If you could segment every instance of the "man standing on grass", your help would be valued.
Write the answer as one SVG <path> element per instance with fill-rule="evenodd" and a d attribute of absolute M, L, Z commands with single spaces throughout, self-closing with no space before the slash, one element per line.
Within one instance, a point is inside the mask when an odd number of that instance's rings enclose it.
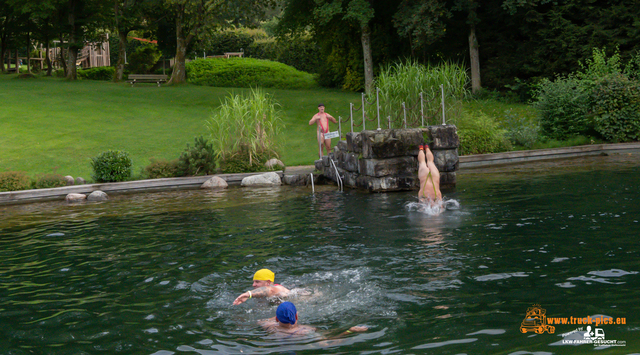
<path fill-rule="evenodd" d="M 313 116 L 311 120 L 309 121 L 309 125 L 314 125 L 312 124 L 317 123 L 317 137 L 319 148 L 319 157 L 322 158 L 322 149 L 324 145 L 327 154 L 328 155 L 331 149 L 331 139 L 325 139 L 325 134 L 329 132 L 329 121 L 337 123 L 336 119 L 329 114 L 324 112 L 325 108 L 323 104 L 319 104 L 318 107 L 319 112 Z"/>

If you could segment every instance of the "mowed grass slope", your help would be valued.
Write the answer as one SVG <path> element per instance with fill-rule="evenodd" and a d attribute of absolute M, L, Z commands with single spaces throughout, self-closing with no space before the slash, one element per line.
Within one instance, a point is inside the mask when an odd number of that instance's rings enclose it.
<path fill-rule="evenodd" d="M 16 79 L 14 75 L 0 75 L 0 171 L 24 171 L 31 175 L 54 173 L 91 178 L 90 158 L 108 149 L 119 149 L 129 152 L 133 160 L 135 175 L 149 163 L 149 158 L 176 159 L 188 144 L 193 145 L 194 136 L 210 136 L 205 124 L 211 112 L 229 92 L 241 93 L 249 89 L 207 87 L 191 85 L 157 87 L 153 84 L 137 84 L 134 88 L 127 84 L 85 80 L 72 82 L 54 78 Z M 317 157 L 316 128 L 308 125 L 308 121 L 317 110 L 317 103 L 325 103 L 328 112 L 335 116 L 348 116 L 349 102 L 359 103 L 360 94 L 323 89 L 303 90 L 288 90 L 266 89 L 280 103 L 286 128 L 283 135 L 284 145 L 282 160 L 288 165 L 312 164 Z M 332 125 L 331 130 L 337 130 L 337 125 Z"/>

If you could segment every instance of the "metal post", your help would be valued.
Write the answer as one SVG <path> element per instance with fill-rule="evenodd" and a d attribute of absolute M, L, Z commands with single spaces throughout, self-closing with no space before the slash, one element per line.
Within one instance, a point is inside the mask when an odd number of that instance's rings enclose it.
<path fill-rule="evenodd" d="M 445 120 L 445 104 L 444 91 L 443 84 L 440 85 L 440 86 L 442 94 L 442 98 L 441 99 L 442 103 L 442 107 L 443 125 L 446 125 Z"/>
<path fill-rule="evenodd" d="M 421 113 L 422 125 L 421 127 L 424 127 L 424 109 L 423 104 L 424 102 L 423 97 L 423 93 L 421 92 L 419 96 L 420 96 L 421 109 Z"/>
<path fill-rule="evenodd" d="M 310 177 L 312 188 L 312 193 L 315 193 L 314 180 L 314 178 L 313 173 L 310 173 Z"/>
<path fill-rule="evenodd" d="M 362 100 L 362 107 L 361 105 L 362 111 L 363 127 L 363 131 L 366 130 L 365 125 L 365 95 L 363 91 L 361 98 Z"/>
<path fill-rule="evenodd" d="M 377 113 L 378 125 L 378 129 L 380 129 L 380 114 L 379 97 L 379 90 L 380 90 L 377 86 L 376 89 L 376 97 Z"/>
<path fill-rule="evenodd" d="M 339 128 L 339 132 L 340 136 L 339 139 L 341 140 L 342 135 L 341 134 L 341 117 L 340 115 L 338 120 Z"/>
<path fill-rule="evenodd" d="M 389 116 L 387 117 L 388 121 L 388 126 L 390 130 L 391 128 L 391 117 Z"/>
<path fill-rule="evenodd" d="M 353 126 L 354 128 L 353 121 L 353 112 L 352 114 L 353 108 L 353 103 L 350 103 L 350 114 L 351 128 L 351 132 L 353 132 Z"/>
<path fill-rule="evenodd" d="M 404 126 L 405 130 L 407 128 L 406 117 L 406 109 L 405 102 L 403 102 L 402 105 L 404 121 Z"/>

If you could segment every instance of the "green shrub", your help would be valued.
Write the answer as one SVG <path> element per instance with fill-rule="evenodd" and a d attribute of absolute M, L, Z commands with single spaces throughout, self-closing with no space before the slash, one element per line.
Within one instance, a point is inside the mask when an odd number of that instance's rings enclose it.
<path fill-rule="evenodd" d="M 66 182 L 63 176 L 59 174 L 46 174 L 39 176 L 35 179 L 34 184 L 35 189 L 49 188 L 53 188 L 66 186 Z"/>
<path fill-rule="evenodd" d="M 633 141 L 640 139 L 640 82 L 629 80 L 624 74 L 611 74 L 603 77 L 595 83 L 591 92 L 591 105 L 595 126 L 595 130 L 600 134 L 608 141 L 616 142 Z"/>
<path fill-rule="evenodd" d="M 93 169 L 93 173 L 92 177 L 94 181 L 102 183 L 103 182 L 114 182 L 125 181 L 131 178 L 131 173 L 132 161 L 127 152 L 116 150 L 108 150 L 91 159 L 91 164 Z"/>
<path fill-rule="evenodd" d="M 311 38 L 297 37 L 288 37 L 280 41 L 273 38 L 255 40 L 250 46 L 246 47 L 245 55 L 252 58 L 276 61 L 293 67 L 298 70 L 310 73 L 317 73 L 319 69 L 321 57 L 317 55 L 319 48 L 315 42 Z"/>
<path fill-rule="evenodd" d="M 208 52 L 209 52 L 215 55 L 221 55 L 227 52 L 240 52 L 241 50 L 245 50 L 255 41 L 249 34 L 242 31 L 238 31 L 228 30 L 230 31 L 216 32 L 207 37 L 205 44 Z"/>
<path fill-rule="evenodd" d="M 194 84 L 222 87 L 265 87 L 287 89 L 301 89 L 315 87 L 313 75 L 299 71 L 284 64 L 270 61 L 247 58 L 217 58 L 215 59 L 199 59 L 187 63 L 188 81 Z"/>
<path fill-rule="evenodd" d="M 30 178 L 24 172 L 18 171 L 8 171 L 6 172 L 0 172 L 0 191 L 14 191 L 30 189 L 31 185 Z"/>
<path fill-rule="evenodd" d="M 506 137 L 506 130 L 500 128 L 499 123 L 492 118 L 482 113 L 478 113 L 474 117 L 464 111 L 463 114 L 458 118 L 456 123 L 460 140 L 460 154 L 463 155 L 492 153 L 504 151 L 511 149 L 510 143 Z"/>
<path fill-rule="evenodd" d="M 144 168 L 142 175 L 145 178 L 149 179 L 166 178 L 182 176 L 180 172 L 179 166 L 178 159 L 170 160 L 158 159 L 150 159 L 151 163 Z"/>
<path fill-rule="evenodd" d="M 151 44 L 137 47 L 133 53 L 129 56 L 128 61 L 128 69 L 130 73 L 141 74 L 147 74 L 151 70 L 161 57 L 161 52 L 158 50 L 157 45 Z"/>
<path fill-rule="evenodd" d="M 250 155 L 248 146 L 240 146 L 237 151 L 225 156 L 223 161 L 221 163 L 221 169 L 223 173 L 240 173 L 255 172 L 270 171 L 275 169 L 269 169 L 264 166 L 264 164 L 269 158 L 267 154 Z"/>
<path fill-rule="evenodd" d="M 86 69 L 78 69 L 77 74 L 79 78 L 91 80 L 100 80 L 107 81 L 112 80 L 115 73 L 115 67 L 106 66 L 104 67 L 98 67 Z"/>
<path fill-rule="evenodd" d="M 519 146 L 531 149 L 538 140 L 539 138 L 539 126 L 536 122 L 532 122 L 524 116 L 516 114 L 510 109 L 505 111 L 505 116 L 503 120 L 503 124 L 507 131 L 506 136 L 513 145 Z"/>
<path fill-rule="evenodd" d="M 590 128 L 590 124 L 587 115 L 589 108 L 588 92 L 582 84 L 580 80 L 574 77 L 558 78 L 555 81 L 543 80 L 536 94 L 537 101 L 533 104 L 540 114 L 540 123 L 542 132 L 550 138 L 555 139 L 566 139 L 570 137 L 587 133 Z"/>
<path fill-rule="evenodd" d="M 215 173 L 216 163 L 215 164 L 216 156 L 212 144 L 202 137 L 196 137 L 194 146 L 190 147 L 187 143 L 187 147 L 181 154 L 178 161 L 178 170 L 182 176 L 187 176 L 210 175 Z"/>

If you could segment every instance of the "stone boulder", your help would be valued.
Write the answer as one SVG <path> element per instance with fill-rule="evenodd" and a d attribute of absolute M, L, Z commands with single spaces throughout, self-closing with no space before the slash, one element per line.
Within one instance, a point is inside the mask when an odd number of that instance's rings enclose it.
<path fill-rule="evenodd" d="M 432 150 L 451 149 L 455 149 L 459 147 L 459 138 L 457 134 L 457 129 L 455 125 L 436 125 L 434 126 L 430 126 L 424 129 L 423 130 L 428 139 L 431 142 L 430 146 Z"/>
<path fill-rule="evenodd" d="M 419 181 L 417 175 L 413 176 L 387 176 L 378 178 L 374 177 L 364 176 L 360 175 L 356 180 L 356 185 L 357 187 L 366 189 L 371 192 L 397 191 L 404 190 L 413 190 Z"/>
<path fill-rule="evenodd" d="M 86 183 L 85 179 L 84 179 L 81 177 L 77 177 L 75 180 L 75 184 L 78 185 L 82 185 Z"/>
<path fill-rule="evenodd" d="M 432 151 L 434 155 L 434 162 L 440 173 L 441 172 L 453 172 L 458 170 L 459 162 L 459 157 L 456 149 L 449 150 L 436 150 Z"/>
<path fill-rule="evenodd" d="M 314 162 L 315 169 L 320 172 L 324 172 L 324 168 L 323 161 L 320 159 L 319 159 Z"/>
<path fill-rule="evenodd" d="M 64 178 L 67 187 L 68 186 L 74 185 L 75 181 L 73 177 L 69 175 L 65 176 L 64 176 L 63 180 Z"/>
<path fill-rule="evenodd" d="M 359 134 L 362 136 L 362 154 L 364 159 L 380 159 L 397 157 L 409 155 L 417 155 L 418 147 L 424 141 L 421 129 L 397 129 L 395 130 L 381 130 L 363 131 Z"/>
<path fill-rule="evenodd" d="M 347 151 L 357 153 L 361 153 L 362 151 L 362 136 L 357 132 L 348 132 L 346 135 L 346 139 Z"/>
<path fill-rule="evenodd" d="M 105 201 L 109 199 L 108 195 L 104 192 L 99 190 L 96 190 L 92 192 L 87 198 L 88 201 Z"/>
<path fill-rule="evenodd" d="M 213 177 L 204 182 L 201 186 L 201 189 L 224 189 L 228 187 L 228 183 L 223 179 L 217 176 L 213 176 Z"/>
<path fill-rule="evenodd" d="M 380 160 L 376 159 L 360 159 L 359 172 L 362 175 L 374 177 L 380 177 L 394 175 L 409 175 L 417 173 L 417 159 L 412 156 L 406 156 L 394 158 L 384 159 Z"/>
<path fill-rule="evenodd" d="M 277 173 L 273 172 L 270 172 L 258 175 L 254 175 L 243 178 L 242 183 L 241 181 L 241 186 L 278 186 L 282 184 L 280 177 Z"/>
<path fill-rule="evenodd" d="M 283 175 L 283 183 L 287 185 L 294 186 L 306 186 L 310 184 L 310 180 L 311 176 L 308 174 L 287 174 Z M 316 178 L 314 175 L 314 182 Z"/>
<path fill-rule="evenodd" d="M 66 195 L 65 200 L 68 202 L 79 202 L 83 201 L 87 199 L 87 196 L 83 194 L 75 193 L 71 193 Z"/>
<path fill-rule="evenodd" d="M 265 163 L 265 167 L 269 169 L 272 169 L 277 167 L 284 168 L 285 168 L 285 166 L 283 162 L 278 159 L 274 158 L 271 159 Z"/>

